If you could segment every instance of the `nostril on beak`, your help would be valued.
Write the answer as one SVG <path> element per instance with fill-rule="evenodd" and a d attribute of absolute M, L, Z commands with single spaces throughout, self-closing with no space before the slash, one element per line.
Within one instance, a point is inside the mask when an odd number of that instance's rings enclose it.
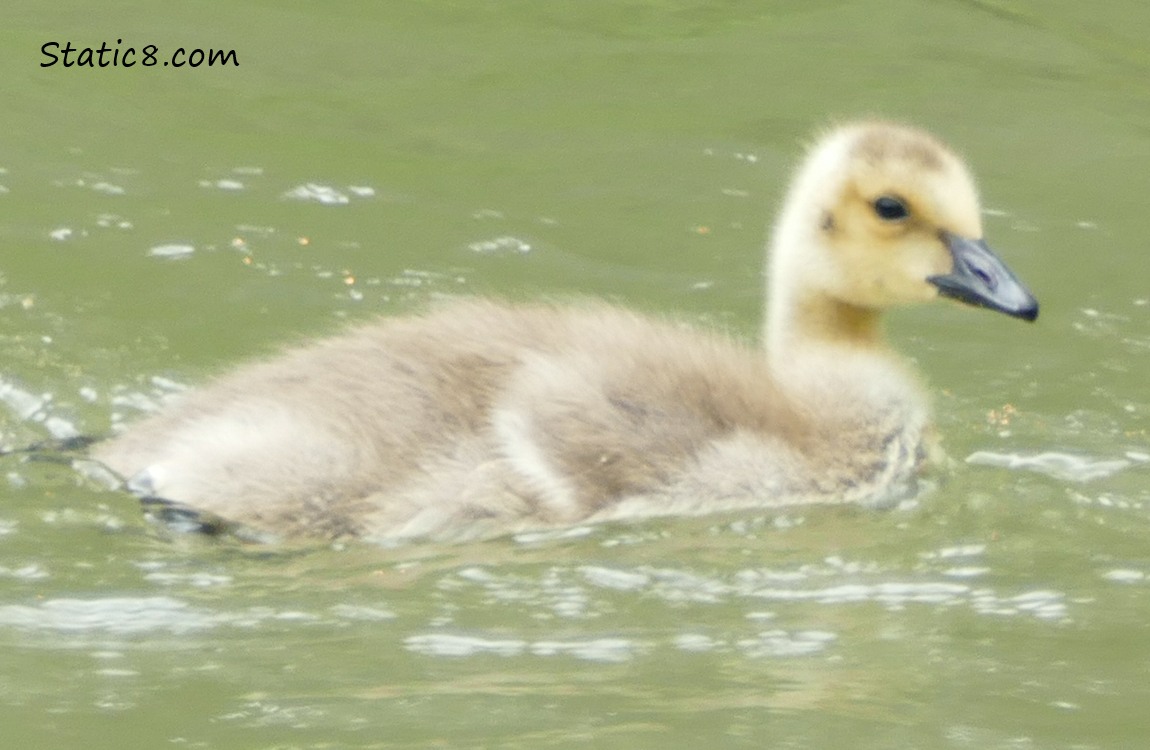
<path fill-rule="evenodd" d="M 977 268 L 972 270 L 977 278 L 992 289 L 997 285 L 992 276 L 982 269 Z"/>
<path fill-rule="evenodd" d="M 997 281 L 994 274 L 989 271 L 974 258 L 967 258 L 963 264 L 965 272 L 976 279 L 988 288 L 993 290 L 997 285 Z"/>

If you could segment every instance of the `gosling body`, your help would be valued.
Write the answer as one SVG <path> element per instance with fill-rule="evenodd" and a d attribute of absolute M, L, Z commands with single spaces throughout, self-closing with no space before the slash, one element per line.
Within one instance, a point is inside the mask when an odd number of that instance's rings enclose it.
<path fill-rule="evenodd" d="M 287 536 L 394 538 L 458 538 L 589 521 L 815 503 L 885 504 L 913 494 L 933 446 L 928 397 L 913 371 L 884 341 L 878 319 L 885 308 L 947 296 L 1031 320 L 1038 312 L 1034 298 L 982 241 L 977 194 L 966 167 L 951 151 L 923 131 L 887 123 L 857 123 L 833 130 L 817 142 L 793 182 L 772 236 L 764 341 L 756 346 L 599 303 L 514 305 L 484 300 L 456 301 L 419 316 L 387 319 L 237 369 L 99 447 L 94 456 L 125 479 L 127 488 L 144 498 L 176 505 L 248 527 Z"/>

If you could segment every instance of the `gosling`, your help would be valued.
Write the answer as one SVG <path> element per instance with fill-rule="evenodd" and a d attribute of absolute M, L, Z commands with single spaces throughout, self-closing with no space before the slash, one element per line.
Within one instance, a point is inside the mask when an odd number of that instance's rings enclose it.
<path fill-rule="evenodd" d="M 278 537 L 456 539 L 587 522 L 823 503 L 886 505 L 914 495 L 935 449 L 927 394 L 913 370 L 886 342 L 879 323 L 885 309 L 945 297 L 1031 321 L 1039 314 L 1036 298 L 984 242 L 976 185 L 963 161 L 929 133 L 888 122 L 859 122 L 832 129 L 817 140 L 793 179 L 768 244 L 769 271 L 762 346 L 753 346 L 600 303 L 561 306 L 476 300 L 453 302 L 419 316 L 386 319 L 241 367 L 97 447 L 94 455 L 150 506 L 193 519 L 202 530 L 231 526 Z"/>

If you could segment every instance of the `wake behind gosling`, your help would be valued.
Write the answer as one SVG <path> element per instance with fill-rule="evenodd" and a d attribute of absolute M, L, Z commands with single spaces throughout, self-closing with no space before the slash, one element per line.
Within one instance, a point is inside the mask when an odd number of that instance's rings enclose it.
<path fill-rule="evenodd" d="M 817 138 L 793 179 L 767 244 L 767 284 L 762 342 L 750 344 L 594 301 L 565 306 L 462 299 L 417 316 L 388 318 L 237 368 L 97 447 L 93 454 L 151 506 L 177 510 L 208 528 L 232 525 L 284 537 L 463 538 L 586 522 L 824 503 L 888 504 L 915 494 L 922 473 L 937 453 L 926 390 L 911 367 L 885 340 L 880 319 L 889 308 L 947 298 L 1028 320 L 1037 318 L 1037 300 L 984 241 L 977 188 L 964 162 L 931 134 L 888 122 L 860 122 L 834 128 Z"/>

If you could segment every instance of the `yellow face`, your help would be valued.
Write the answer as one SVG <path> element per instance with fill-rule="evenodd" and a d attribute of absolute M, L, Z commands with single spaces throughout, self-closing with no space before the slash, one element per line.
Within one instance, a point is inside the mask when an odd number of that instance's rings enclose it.
<path fill-rule="evenodd" d="M 814 146 L 793 182 L 772 239 L 770 317 L 779 336 L 796 323 L 796 309 L 825 310 L 836 307 L 864 317 L 890 307 L 946 297 L 1032 321 L 1038 316 L 1038 301 L 983 241 L 980 208 L 974 181 L 962 161 L 936 139 L 921 130 L 891 123 L 863 122 L 834 129 Z"/>
<path fill-rule="evenodd" d="M 861 307 L 876 309 L 936 299 L 941 291 L 931 279 L 952 273 L 956 262 L 946 238 L 951 235 L 977 240 L 982 237 L 979 204 L 973 181 L 960 161 L 931 137 L 917 131 L 878 127 L 863 133 L 849 150 L 847 168 L 841 188 L 824 209 L 819 230 L 835 271 L 826 290 L 841 301 Z"/>

